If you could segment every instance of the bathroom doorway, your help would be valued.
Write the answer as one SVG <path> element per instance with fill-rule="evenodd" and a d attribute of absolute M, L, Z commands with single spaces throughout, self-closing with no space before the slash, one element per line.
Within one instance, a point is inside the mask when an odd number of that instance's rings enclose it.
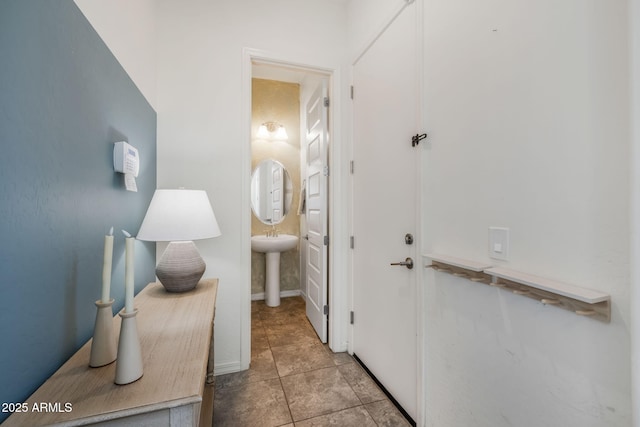
<path fill-rule="evenodd" d="M 272 254 L 251 251 L 251 301 L 264 299 L 267 306 L 278 306 L 280 297 L 301 296 L 305 300 L 307 316 L 321 341 L 327 343 L 329 327 L 328 305 L 329 197 L 329 104 L 328 94 L 332 77 L 327 71 L 267 61 L 251 60 L 251 195 L 252 203 L 251 236 L 264 235 L 272 237 L 294 236 L 299 240 L 295 249 L 283 250 L 277 255 L 280 259 L 274 263 Z M 261 171 L 269 165 L 277 165 L 282 171 L 277 180 L 274 174 Z M 259 181 L 270 183 L 267 190 L 259 190 Z M 273 273 L 274 268 L 279 268 L 279 277 Z M 268 175 L 268 179 L 260 179 L 260 175 Z"/>

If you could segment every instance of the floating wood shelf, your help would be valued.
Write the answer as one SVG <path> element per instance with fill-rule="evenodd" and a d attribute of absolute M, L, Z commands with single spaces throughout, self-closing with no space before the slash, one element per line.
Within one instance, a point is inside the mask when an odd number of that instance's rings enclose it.
<path fill-rule="evenodd" d="M 430 259 L 432 263 L 424 267 L 431 268 L 437 271 L 448 273 L 474 281 L 509 290 L 515 294 L 523 296 L 537 300 L 546 305 L 551 305 L 571 311 L 579 315 L 586 316 L 608 323 L 611 316 L 611 300 L 608 294 L 537 276 L 477 262 L 438 254 L 425 254 L 424 257 Z"/>
<path fill-rule="evenodd" d="M 491 267 L 492 265 L 449 256 L 436 254 L 425 254 L 424 257 L 429 259 L 432 261 L 431 265 L 425 266 L 441 272 L 449 273 L 459 277 L 466 278 L 475 282 L 479 282 L 489 284 L 491 283 L 491 276 L 484 273 L 484 270 Z"/>
<path fill-rule="evenodd" d="M 486 263 L 482 263 L 449 256 L 433 254 L 427 254 L 423 256 L 439 263 L 440 263 L 461 268 L 462 269 L 469 270 L 477 272 L 481 272 L 488 268 L 492 268 L 492 265 Z"/>
<path fill-rule="evenodd" d="M 502 285 L 515 293 L 541 301 L 543 304 L 552 305 L 572 311 L 579 315 L 587 316 L 605 322 L 610 322 L 610 295 L 597 291 L 553 280 L 503 268 L 494 267 L 484 271 L 494 278 L 492 282 Z"/>

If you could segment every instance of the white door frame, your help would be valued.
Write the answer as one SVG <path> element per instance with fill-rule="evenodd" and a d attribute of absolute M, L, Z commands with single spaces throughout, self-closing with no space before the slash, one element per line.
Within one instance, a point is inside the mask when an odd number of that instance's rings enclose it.
<path fill-rule="evenodd" d="M 631 166 L 631 193 L 630 197 L 631 203 L 631 251 L 630 255 L 631 263 L 631 300 L 630 304 L 631 320 L 631 355 L 632 377 L 631 381 L 632 387 L 631 397 L 633 402 L 640 398 L 640 262 L 637 257 L 640 253 L 640 128 L 640 79 L 639 75 L 640 69 L 640 0 L 632 0 L 629 7 L 630 25 L 630 41 L 629 46 L 630 68 L 631 104 L 630 115 L 632 119 L 630 128 L 631 132 L 631 151 L 632 155 Z M 634 427 L 640 427 L 640 408 L 636 405 L 632 405 L 632 423 Z"/>
<path fill-rule="evenodd" d="M 250 187 L 251 167 L 251 88 L 252 66 L 254 62 L 323 74 L 329 77 L 329 97 L 331 101 L 329 112 L 329 138 L 330 142 L 329 163 L 330 167 L 329 186 L 329 234 L 330 238 L 329 255 L 328 287 L 329 295 L 329 346 L 334 352 L 346 351 L 349 327 L 348 320 L 348 264 L 346 260 L 348 255 L 348 193 L 340 183 L 348 179 L 348 156 L 344 151 L 348 148 L 341 138 L 343 93 L 340 76 L 340 64 L 318 65 L 310 64 L 307 58 L 290 57 L 250 48 L 244 48 L 242 59 L 242 88 L 241 92 L 242 106 L 242 193 L 241 197 L 242 225 L 241 239 L 243 275 L 241 296 L 241 323 L 240 327 L 241 341 L 241 369 L 248 369 L 251 358 L 251 249 L 250 245 L 251 231 Z"/>
<path fill-rule="evenodd" d="M 426 394 L 426 374 L 424 365 L 426 340 L 425 327 L 426 316 L 424 311 L 425 303 L 424 299 L 423 262 L 422 255 L 425 251 L 422 245 L 423 238 L 422 211 L 424 204 L 422 197 L 423 192 L 422 163 L 425 143 L 419 147 L 417 172 L 418 188 L 416 235 L 418 237 L 416 243 L 416 319 L 417 323 L 416 327 L 417 341 L 416 345 L 417 375 L 417 415 L 416 424 L 424 427 L 426 420 Z M 416 53 L 418 96 L 417 109 L 419 121 L 418 126 L 424 129 L 425 124 L 423 95 L 424 91 L 424 4 L 423 0 L 406 0 L 397 6 L 369 40 L 359 50 L 350 64 L 350 80 L 353 84 L 354 67 L 387 29 L 404 10 L 408 6 L 415 3 L 416 9 Z M 353 270 L 353 252 L 350 252 L 348 269 L 349 279 L 349 311 L 353 310 L 354 281 Z M 349 344 L 348 349 L 349 353 L 353 355 L 353 327 L 349 324 L 348 340 Z M 353 207 L 349 204 L 349 235 L 353 235 Z M 352 158 L 353 148 L 353 126 L 350 126 L 349 149 L 349 158 Z M 353 201 L 353 179 L 350 179 L 348 187 L 349 201 Z M 351 125 L 354 117 L 353 103 L 349 102 L 349 115 Z M 357 87 L 353 90 L 357 95 Z"/>

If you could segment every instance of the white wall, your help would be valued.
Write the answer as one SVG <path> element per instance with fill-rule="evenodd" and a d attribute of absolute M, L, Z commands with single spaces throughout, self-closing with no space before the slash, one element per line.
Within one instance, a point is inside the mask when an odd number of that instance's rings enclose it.
<path fill-rule="evenodd" d="M 589 0 L 531 1 L 425 0 L 425 118 L 429 141 L 424 150 L 424 244 L 430 251 L 487 262 L 488 226 L 503 226 L 511 229 L 510 261 L 493 263 L 612 294 L 612 323 L 606 324 L 499 290 L 441 273 L 425 272 L 427 350 L 426 355 L 426 413 L 428 426 L 623 426 L 631 423 L 629 231 L 629 88 L 626 2 Z"/>
<path fill-rule="evenodd" d="M 350 56 L 349 58 L 352 62 L 358 54 L 359 56 L 363 51 L 389 22 L 389 18 L 405 4 L 406 0 L 347 0 L 348 22 L 348 44 Z"/>
<path fill-rule="evenodd" d="M 640 398 L 640 263 L 639 259 L 640 251 L 640 0 L 631 0 L 629 17 L 630 27 L 630 42 L 629 46 L 631 86 L 631 122 L 632 134 L 631 145 L 632 149 L 631 164 L 632 169 L 631 180 L 631 194 L 630 198 L 632 203 L 631 216 L 632 220 L 631 265 L 632 276 L 631 281 L 631 327 L 632 350 L 631 356 L 632 376 L 632 402 L 637 402 Z M 634 404 L 633 426 L 640 427 L 640 408 Z"/>
<path fill-rule="evenodd" d="M 153 0 L 74 0 L 83 13 L 98 33 L 152 107 L 156 109 L 156 61 L 157 41 L 156 14 L 157 2 Z"/>
<path fill-rule="evenodd" d="M 220 277 L 217 305 L 215 334 L 216 368 L 217 374 L 241 369 L 241 334 L 243 305 L 249 303 L 249 246 L 247 229 L 250 211 L 244 211 L 248 206 L 248 176 L 244 176 L 244 170 L 249 154 L 245 149 L 249 123 L 243 115 L 243 48 L 261 49 L 296 62 L 319 66 L 338 66 L 343 60 L 345 13 L 343 3 L 318 0 L 307 0 L 302 8 L 296 0 L 214 2 L 202 0 L 181 1 L 161 0 L 159 6 L 158 74 L 158 186 L 164 188 L 184 187 L 205 189 L 208 193 L 222 232 L 222 237 L 196 242 L 207 265 L 206 277 Z"/>

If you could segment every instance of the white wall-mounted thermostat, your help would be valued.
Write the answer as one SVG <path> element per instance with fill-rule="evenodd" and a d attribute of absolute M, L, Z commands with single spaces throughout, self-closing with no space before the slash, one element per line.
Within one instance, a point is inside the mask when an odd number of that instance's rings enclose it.
<path fill-rule="evenodd" d="M 131 174 L 135 177 L 137 177 L 139 172 L 139 157 L 137 149 L 126 142 L 121 141 L 115 143 L 114 150 L 114 168 L 116 172 Z"/>
<path fill-rule="evenodd" d="M 114 155 L 113 153 L 114 171 L 125 174 L 125 186 L 127 190 L 137 192 L 137 187 L 135 181 L 135 177 L 137 177 L 139 172 L 139 157 L 137 149 L 126 142 L 122 141 L 114 143 Z"/>

